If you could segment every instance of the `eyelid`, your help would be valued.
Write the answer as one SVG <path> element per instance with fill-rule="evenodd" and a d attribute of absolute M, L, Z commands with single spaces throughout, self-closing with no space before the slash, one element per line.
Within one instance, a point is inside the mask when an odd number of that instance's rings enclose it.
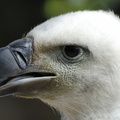
<path fill-rule="evenodd" d="M 84 50 L 84 51 L 89 52 L 89 50 L 88 46 L 82 45 L 71 44 L 68 44 L 60 46 L 60 50 L 61 49 L 66 46 L 75 46 L 79 47 Z"/>
<path fill-rule="evenodd" d="M 85 50 L 88 50 L 89 52 L 88 46 L 84 45 L 80 45 L 72 44 L 66 44 L 59 47 L 61 48 L 67 46 L 76 46 L 81 48 Z"/>

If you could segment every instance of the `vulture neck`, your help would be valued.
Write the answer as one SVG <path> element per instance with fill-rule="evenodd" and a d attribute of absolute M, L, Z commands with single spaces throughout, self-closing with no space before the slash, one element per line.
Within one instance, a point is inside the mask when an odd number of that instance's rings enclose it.
<path fill-rule="evenodd" d="M 90 105 L 82 106 L 85 108 L 81 108 L 83 107 L 76 105 L 78 106 L 71 106 L 71 108 L 68 104 L 68 107 L 66 104 L 66 108 L 65 108 L 59 111 L 62 111 L 61 114 L 62 115 L 61 120 L 120 120 L 120 102 L 117 104 L 113 103 L 115 104 L 113 106 L 109 106 L 105 108 L 103 107 L 102 109 L 102 106 L 98 108 L 98 106 L 94 107 L 96 106 L 88 106 Z"/>
<path fill-rule="evenodd" d="M 113 97 L 113 99 L 107 98 L 101 99 L 103 98 L 98 97 L 94 98 L 93 95 L 91 98 L 93 99 L 87 98 L 81 96 L 79 99 L 74 97 L 64 97 L 64 99 L 57 99 L 57 101 L 51 102 L 54 104 L 50 104 L 54 107 L 61 112 L 61 120 L 120 120 L 120 99 L 118 98 Z"/>

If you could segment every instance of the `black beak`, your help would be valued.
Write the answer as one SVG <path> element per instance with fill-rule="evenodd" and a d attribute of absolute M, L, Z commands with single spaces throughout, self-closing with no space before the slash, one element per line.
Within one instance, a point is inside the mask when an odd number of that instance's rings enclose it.
<path fill-rule="evenodd" d="M 6 47 L 0 48 L 0 97 L 12 94 L 18 95 L 17 94 L 24 96 L 28 96 L 34 93 L 35 95 L 35 91 L 37 91 L 47 83 L 48 85 L 48 81 L 52 80 L 55 76 L 55 74 L 49 73 L 42 73 L 37 70 L 33 67 L 31 67 L 32 56 L 33 52 L 33 40 L 29 38 L 25 38 L 14 41 L 7 46 Z M 42 82 L 42 84 L 38 85 L 39 82 Z"/>

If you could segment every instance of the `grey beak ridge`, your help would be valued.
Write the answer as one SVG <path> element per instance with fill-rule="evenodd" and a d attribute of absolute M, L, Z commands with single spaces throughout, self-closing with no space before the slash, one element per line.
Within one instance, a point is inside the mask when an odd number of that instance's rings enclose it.
<path fill-rule="evenodd" d="M 28 67 L 31 61 L 31 59 L 33 48 L 33 41 L 31 39 L 27 38 L 24 38 L 17 40 L 11 43 L 7 46 L 2 48 L 0 48 L 0 86 L 8 82 L 8 78 L 12 77 L 18 74 Z"/>

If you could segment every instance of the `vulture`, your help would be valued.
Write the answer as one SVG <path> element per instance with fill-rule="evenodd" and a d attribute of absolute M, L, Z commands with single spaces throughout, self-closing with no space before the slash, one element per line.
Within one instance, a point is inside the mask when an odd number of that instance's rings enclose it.
<path fill-rule="evenodd" d="M 55 17 L 48 20 L 32 29 L 25 37 L 15 41 L 4 47 L 0 48 L 0 98 L 9 95 L 13 95 L 19 97 L 31 99 L 36 98 L 41 100 L 52 107 L 59 111 L 61 115 L 61 120 L 120 120 L 120 21 L 119 17 L 110 11 L 104 11 L 100 10 L 96 11 L 90 11 L 87 10 L 83 11 L 72 12 Z"/>

